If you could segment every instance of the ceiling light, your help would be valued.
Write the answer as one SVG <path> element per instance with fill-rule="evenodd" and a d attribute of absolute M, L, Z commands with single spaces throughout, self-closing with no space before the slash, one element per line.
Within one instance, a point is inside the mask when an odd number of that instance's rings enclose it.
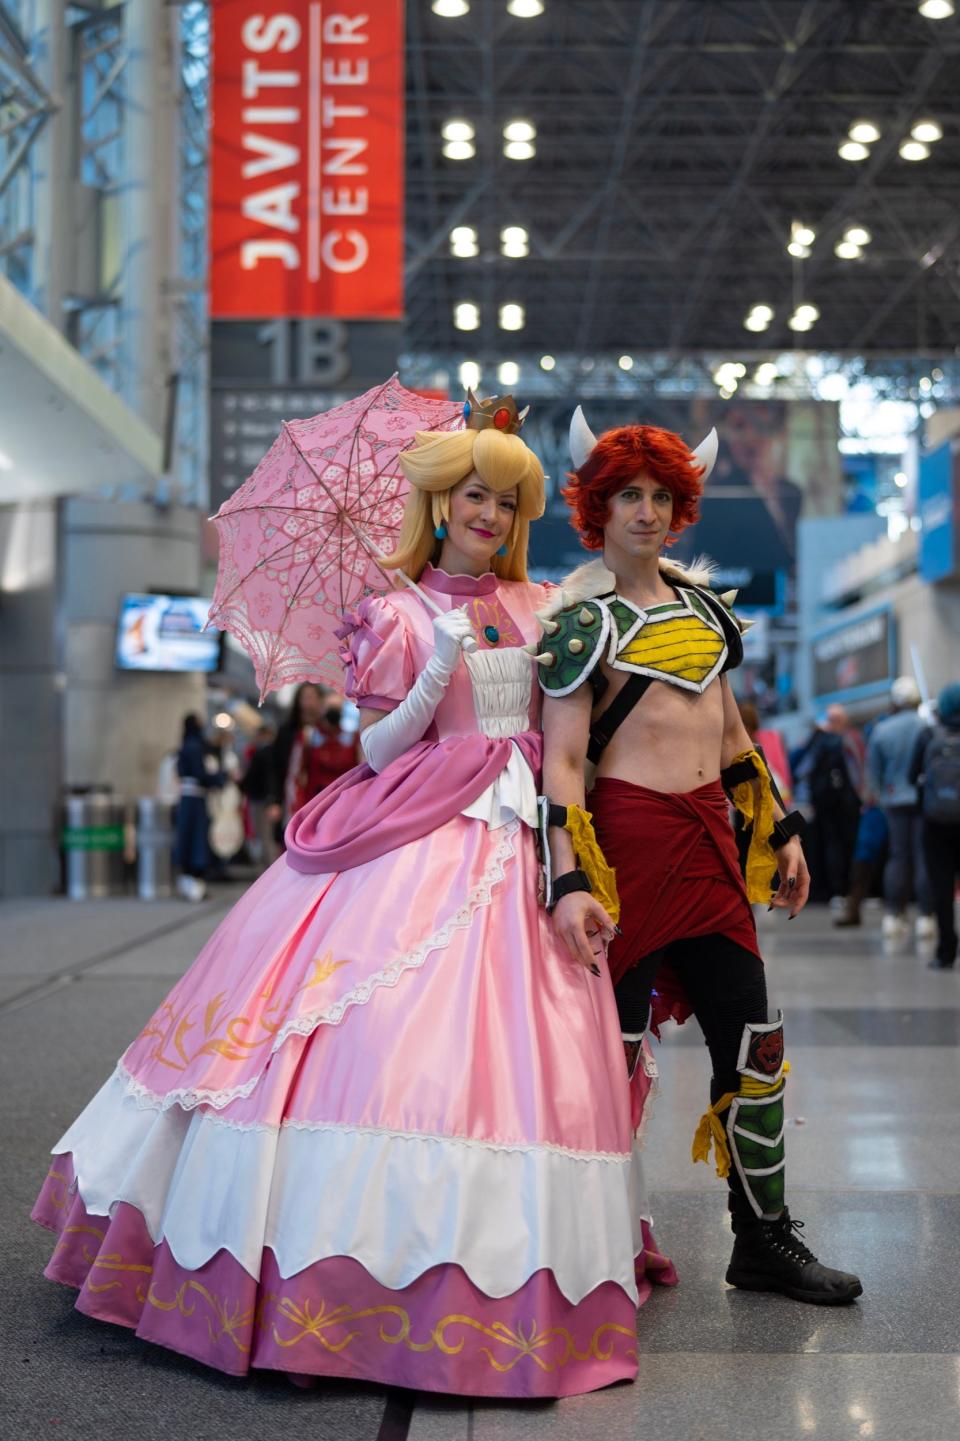
<path fill-rule="evenodd" d="M 469 0 L 432 0 L 432 10 L 436 15 L 446 18 L 459 18 L 469 12 Z"/>
<path fill-rule="evenodd" d="M 473 302 L 464 301 L 456 304 L 454 308 L 454 324 L 457 329 L 465 331 L 470 331 L 478 329 L 480 324 L 480 315 L 479 306 Z"/>
<path fill-rule="evenodd" d="M 475 128 L 472 122 L 461 118 L 451 118 L 442 125 L 441 132 L 443 139 L 450 141 L 472 141 L 475 137 Z"/>
<path fill-rule="evenodd" d="M 511 141 L 505 143 L 503 147 L 503 153 L 506 158 L 518 161 L 532 160 L 536 154 L 536 146 L 529 142 Z"/>
<path fill-rule="evenodd" d="M 788 325 L 793 331 L 802 332 L 811 329 L 813 322 L 808 318 L 799 316 L 795 314 L 789 318 Z"/>
<path fill-rule="evenodd" d="M 503 330 L 518 331 L 524 328 L 525 320 L 525 311 L 523 305 L 515 302 L 506 302 L 499 307 L 499 325 Z"/>
<path fill-rule="evenodd" d="M 809 257 L 811 253 L 810 247 L 794 240 L 792 240 L 787 246 L 788 253 L 795 258 L 804 259 Z"/>
<path fill-rule="evenodd" d="M 862 247 L 870 243 L 872 238 L 871 232 L 861 226 L 854 225 L 847 228 L 844 233 L 844 239 Z"/>
<path fill-rule="evenodd" d="M 943 135 L 943 129 L 939 122 L 932 118 L 926 117 L 916 121 L 911 128 L 911 135 L 915 140 L 926 143 L 932 143 L 941 139 Z"/>
<path fill-rule="evenodd" d="M 948 18 L 954 14 L 955 8 L 954 0 L 922 0 L 917 9 L 921 15 L 931 20 L 938 20 Z"/>
<path fill-rule="evenodd" d="M 848 239 L 843 239 L 835 244 L 834 251 L 837 257 L 846 260 L 851 260 L 859 258 L 862 254 L 861 246 Z"/>
<path fill-rule="evenodd" d="M 894 479 L 895 485 L 899 488 L 905 488 L 908 483 L 908 476 L 902 471 L 895 474 Z"/>
<path fill-rule="evenodd" d="M 881 134 L 880 130 L 876 124 L 869 120 L 860 119 L 852 122 L 848 130 L 849 137 L 852 141 L 867 144 L 872 143 L 879 139 Z"/>
<path fill-rule="evenodd" d="M 479 252 L 477 230 L 471 226 L 458 226 L 450 231 L 450 243 L 451 253 L 458 258 L 469 258 L 476 257 Z"/>
<path fill-rule="evenodd" d="M 810 226 L 802 222 L 794 220 L 791 224 L 791 238 L 803 245 L 808 246 L 812 246 L 816 238 L 816 231 Z"/>
<path fill-rule="evenodd" d="M 777 378 L 778 374 L 776 365 L 772 362 L 763 362 L 758 366 L 754 376 L 754 380 L 757 385 L 764 387 L 771 385 Z"/>
<path fill-rule="evenodd" d="M 537 132 L 536 127 L 532 121 L 525 119 L 514 119 L 503 126 L 503 137 L 505 141 L 530 142 L 536 139 Z"/>
<path fill-rule="evenodd" d="M 899 155 L 907 161 L 916 162 L 924 160 L 930 156 L 929 146 L 920 141 L 909 138 L 901 142 L 899 148 Z"/>
<path fill-rule="evenodd" d="M 510 361 L 503 361 L 498 368 L 498 380 L 501 384 L 509 386 L 516 385 L 519 380 L 520 372 L 519 366 L 516 362 Z"/>
<path fill-rule="evenodd" d="M 751 306 L 750 314 L 767 325 L 773 319 L 774 311 L 772 307 L 764 303 L 758 303 Z"/>
<path fill-rule="evenodd" d="M 866 145 L 854 140 L 847 140 L 839 145 L 838 152 L 839 157 L 850 162 L 861 162 L 867 159 L 870 153 Z"/>
<path fill-rule="evenodd" d="M 552 355 L 546 354 L 541 356 L 539 364 L 542 369 L 548 372 L 553 370 L 556 365 L 556 360 Z"/>
<path fill-rule="evenodd" d="M 819 319 L 820 315 L 820 311 L 816 305 L 809 303 L 803 303 L 795 308 L 795 316 L 809 319 L 811 323 Z"/>
<path fill-rule="evenodd" d="M 746 368 L 742 363 L 724 362 L 713 372 L 713 380 L 721 389 L 728 388 L 731 392 L 737 388 L 738 382 L 746 373 Z"/>
<path fill-rule="evenodd" d="M 720 388 L 719 393 L 722 399 L 731 399 L 737 388 L 737 382 L 733 381 L 731 384 Z"/>
<path fill-rule="evenodd" d="M 443 150 L 443 155 L 452 160 L 461 161 L 473 158 L 476 153 L 476 149 L 473 143 L 467 140 L 452 140 L 444 143 Z"/>
<path fill-rule="evenodd" d="M 518 18 L 535 18 L 544 12 L 544 0 L 508 0 L 507 7 L 507 12 Z"/>
<path fill-rule="evenodd" d="M 634 358 L 628 355 L 621 355 L 618 360 L 618 365 L 621 370 L 628 372 L 632 370 L 634 366 Z"/>
<path fill-rule="evenodd" d="M 529 254 L 529 234 L 523 226 L 506 226 L 500 230 L 501 252 L 504 256 L 512 258 L 523 258 Z"/>
<path fill-rule="evenodd" d="M 481 373 L 480 366 L 474 361 L 468 360 L 461 363 L 459 370 L 459 377 L 461 385 L 466 388 L 475 390 L 480 383 Z"/>

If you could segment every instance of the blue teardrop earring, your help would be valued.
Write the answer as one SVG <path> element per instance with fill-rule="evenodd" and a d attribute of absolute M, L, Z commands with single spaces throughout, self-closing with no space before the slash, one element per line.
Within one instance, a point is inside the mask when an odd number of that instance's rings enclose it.
<path fill-rule="evenodd" d="M 496 554 L 501 557 L 505 557 L 508 553 L 508 548 L 505 542 L 497 551 Z"/>
<path fill-rule="evenodd" d="M 447 537 L 447 531 L 445 525 L 441 523 L 435 527 L 434 534 L 439 541 Z"/>

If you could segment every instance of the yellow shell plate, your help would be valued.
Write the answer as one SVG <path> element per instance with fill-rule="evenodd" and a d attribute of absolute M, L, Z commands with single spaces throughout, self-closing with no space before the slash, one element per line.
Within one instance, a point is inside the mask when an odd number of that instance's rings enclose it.
<path fill-rule="evenodd" d="M 655 671 L 696 684 L 701 684 L 714 667 L 725 646 L 724 638 L 710 627 L 698 615 L 688 614 L 653 624 L 648 622 L 617 656 L 618 661 Z"/>

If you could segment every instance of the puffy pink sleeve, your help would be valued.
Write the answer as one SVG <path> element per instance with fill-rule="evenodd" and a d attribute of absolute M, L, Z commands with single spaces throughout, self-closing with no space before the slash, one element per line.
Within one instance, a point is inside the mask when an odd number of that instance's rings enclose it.
<path fill-rule="evenodd" d="M 355 610 L 347 613 L 337 634 L 341 641 L 340 659 L 345 667 L 345 693 L 360 707 L 388 711 L 393 709 L 406 697 L 416 678 L 406 617 L 382 597 L 370 596 L 361 601 Z"/>

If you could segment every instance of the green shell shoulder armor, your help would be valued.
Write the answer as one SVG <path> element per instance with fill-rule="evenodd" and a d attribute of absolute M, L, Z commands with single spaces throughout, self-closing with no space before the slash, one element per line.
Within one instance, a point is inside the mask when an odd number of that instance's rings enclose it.
<path fill-rule="evenodd" d="M 569 604 L 545 621 L 538 666 L 539 682 L 545 694 L 560 697 L 569 695 L 591 677 L 596 686 L 598 668 L 604 657 L 617 669 L 630 669 L 628 644 L 644 621 L 645 614 L 616 595 L 608 593 Z M 719 669 L 724 672 L 739 666 L 743 659 L 742 635 L 751 622 L 738 620 L 732 609 L 737 592 L 729 591 L 719 595 L 703 585 L 685 579 L 677 583 L 688 594 L 686 604 L 721 630 L 726 651 Z M 652 625 L 657 608 L 648 613 Z"/>
<path fill-rule="evenodd" d="M 605 601 L 593 597 L 565 607 L 544 623 L 544 633 L 540 643 L 541 655 L 538 667 L 540 685 L 545 693 L 558 697 L 570 694 L 588 679 L 599 664 L 608 647 L 613 623 L 610 611 Z"/>

